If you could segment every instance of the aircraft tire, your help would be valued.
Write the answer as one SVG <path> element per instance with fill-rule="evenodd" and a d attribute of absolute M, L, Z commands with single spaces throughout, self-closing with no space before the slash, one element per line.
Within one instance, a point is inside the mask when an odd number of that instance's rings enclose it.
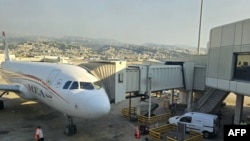
<path fill-rule="evenodd" d="M 71 136 L 74 134 L 73 131 L 73 129 L 71 125 L 67 125 L 69 126 L 66 126 L 65 133 L 66 135 Z"/>
<path fill-rule="evenodd" d="M 65 129 L 64 133 L 69 136 L 69 129 L 67 125 L 65 128 Z"/>
<path fill-rule="evenodd" d="M 76 134 L 77 133 L 77 129 L 76 125 L 73 124 L 72 126 L 73 134 Z"/>
<path fill-rule="evenodd" d="M 66 126 L 65 133 L 66 135 L 71 136 L 77 133 L 77 130 L 76 125 L 72 124 L 74 125 L 70 125 Z"/>
<path fill-rule="evenodd" d="M 0 110 L 3 110 L 4 108 L 4 104 L 3 100 L 0 100 Z"/>

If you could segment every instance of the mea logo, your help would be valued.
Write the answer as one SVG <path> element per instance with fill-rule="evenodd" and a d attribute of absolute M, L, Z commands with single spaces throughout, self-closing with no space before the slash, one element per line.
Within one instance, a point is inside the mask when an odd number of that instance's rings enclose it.
<path fill-rule="evenodd" d="M 227 141 L 231 139 L 231 140 L 234 139 L 241 139 L 241 141 L 249 141 L 250 139 L 249 140 L 250 136 L 250 125 L 224 125 L 224 141 Z"/>

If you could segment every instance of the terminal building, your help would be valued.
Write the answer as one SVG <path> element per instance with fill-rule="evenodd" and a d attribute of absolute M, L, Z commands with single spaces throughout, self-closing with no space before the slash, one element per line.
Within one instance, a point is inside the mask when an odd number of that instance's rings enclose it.
<path fill-rule="evenodd" d="M 242 107 L 244 99 L 244 96 L 250 96 L 250 52 L 250 19 L 240 21 L 213 28 L 210 33 L 209 50 L 208 55 L 206 79 L 206 86 L 209 87 L 235 93 L 237 95 L 236 100 L 235 114 L 234 121 L 235 124 L 239 124 L 241 117 Z"/>

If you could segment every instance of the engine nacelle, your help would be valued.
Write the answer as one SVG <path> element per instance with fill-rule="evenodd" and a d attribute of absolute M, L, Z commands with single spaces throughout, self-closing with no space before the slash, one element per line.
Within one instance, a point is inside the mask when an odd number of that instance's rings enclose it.
<path fill-rule="evenodd" d="M 32 94 L 31 93 L 28 89 L 28 88 L 23 85 L 18 84 L 19 88 L 19 92 L 20 91 L 18 94 L 19 96 L 25 99 L 30 100 L 34 100 L 37 98 Z"/>

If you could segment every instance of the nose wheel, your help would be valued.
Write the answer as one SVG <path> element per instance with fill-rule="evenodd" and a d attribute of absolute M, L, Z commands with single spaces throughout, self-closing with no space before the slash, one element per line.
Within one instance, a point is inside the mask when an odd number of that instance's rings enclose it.
<path fill-rule="evenodd" d="M 75 124 L 73 122 L 73 118 L 71 116 L 67 116 L 68 122 L 68 124 L 65 129 L 65 134 L 69 136 L 71 136 L 77 133 L 77 128 Z"/>

